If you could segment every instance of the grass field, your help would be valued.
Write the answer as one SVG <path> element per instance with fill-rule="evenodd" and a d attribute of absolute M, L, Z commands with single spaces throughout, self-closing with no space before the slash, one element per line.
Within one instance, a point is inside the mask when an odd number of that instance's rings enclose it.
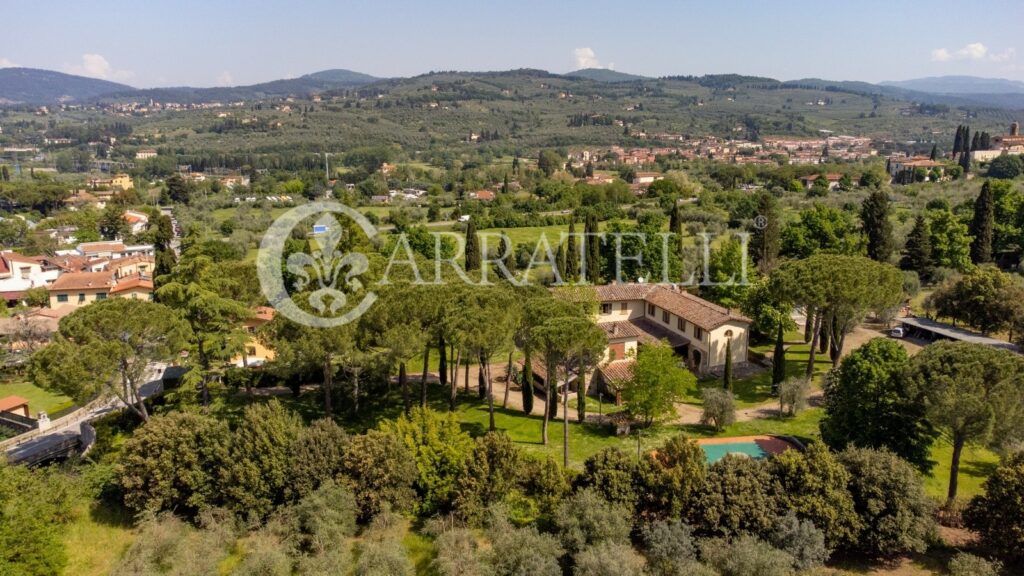
<path fill-rule="evenodd" d="M 40 410 L 51 414 L 62 409 L 70 407 L 73 403 L 71 399 L 65 396 L 44 390 L 21 378 L 13 378 L 0 381 L 0 398 L 12 395 L 20 396 L 29 401 L 30 412 L 34 418 Z"/>

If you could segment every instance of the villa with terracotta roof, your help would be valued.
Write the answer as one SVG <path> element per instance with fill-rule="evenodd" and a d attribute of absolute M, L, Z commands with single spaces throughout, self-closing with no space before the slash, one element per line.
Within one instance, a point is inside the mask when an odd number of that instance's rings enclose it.
<path fill-rule="evenodd" d="M 680 357 L 682 363 L 697 374 L 705 374 L 722 370 L 726 362 L 726 348 L 730 347 L 733 365 L 745 363 L 747 359 L 750 320 L 736 311 L 714 304 L 687 292 L 674 285 L 629 283 L 594 287 L 600 306 L 597 322 L 607 335 L 608 342 L 604 357 L 597 370 L 591 384 L 590 393 L 601 392 L 616 396 L 616 383 L 629 379 L 639 346 L 665 340 Z"/>
<path fill-rule="evenodd" d="M 75 272 L 63 274 L 48 287 L 50 298 L 50 308 L 57 309 L 66 306 L 79 307 L 112 297 L 119 297 L 151 300 L 154 288 L 152 278 L 142 274 L 120 278 L 116 278 L 110 270 L 97 272 Z"/>

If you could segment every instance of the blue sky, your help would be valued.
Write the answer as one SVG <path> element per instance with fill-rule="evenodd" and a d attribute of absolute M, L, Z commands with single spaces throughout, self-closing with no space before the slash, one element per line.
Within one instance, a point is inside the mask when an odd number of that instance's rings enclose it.
<path fill-rule="evenodd" d="M 998 0 L 985 2 L 904 0 L 831 2 L 827 0 L 622 2 L 560 0 L 505 2 L 450 0 L 395 1 L 147 0 L 34 1 L 6 2 L 0 14 L 0 66 L 23 66 L 52 69 L 123 82 L 140 87 L 182 85 L 204 86 L 249 84 L 331 68 L 346 68 L 379 76 L 409 76 L 433 70 L 498 70 L 527 67 L 564 72 L 588 65 L 653 76 L 674 74 L 743 73 L 786 79 L 821 77 L 829 79 L 879 81 L 952 74 L 963 74 L 1024 80 L 1024 1 Z"/>

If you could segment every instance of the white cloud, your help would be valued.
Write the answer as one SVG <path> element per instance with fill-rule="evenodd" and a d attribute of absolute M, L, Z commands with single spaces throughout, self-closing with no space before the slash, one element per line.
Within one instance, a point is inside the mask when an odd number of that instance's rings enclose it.
<path fill-rule="evenodd" d="M 102 79 L 123 81 L 133 76 L 132 72 L 125 70 L 115 69 L 104 56 L 97 54 L 87 53 L 82 55 L 81 62 L 77 64 L 65 65 L 65 69 L 70 73 Z"/>
<path fill-rule="evenodd" d="M 980 42 L 970 43 L 956 50 L 952 50 L 945 48 L 938 48 L 931 51 L 931 61 L 936 62 L 963 61 L 980 61 L 1003 62 L 1013 59 L 1015 55 L 1015 49 L 1011 47 L 1004 50 L 998 53 L 992 53 L 987 46 Z"/>
<path fill-rule="evenodd" d="M 613 69 L 615 64 L 603 65 L 597 57 L 593 49 L 589 47 L 574 48 L 574 56 L 577 69 L 596 68 L 602 68 Z"/>
<path fill-rule="evenodd" d="M 234 86 L 234 80 L 232 75 L 229 71 L 225 71 L 218 75 L 216 81 L 217 85 L 222 86 Z"/>
<path fill-rule="evenodd" d="M 9 59 L 5 57 L 0 57 L 0 68 L 18 67 L 18 65 Z"/>

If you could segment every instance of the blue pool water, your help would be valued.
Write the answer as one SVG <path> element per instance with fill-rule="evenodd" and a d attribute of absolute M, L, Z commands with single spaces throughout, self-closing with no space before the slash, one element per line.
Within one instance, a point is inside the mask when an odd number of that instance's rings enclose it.
<path fill-rule="evenodd" d="M 701 447 L 705 452 L 708 464 L 712 464 L 723 458 L 730 453 L 741 453 L 756 459 L 763 459 L 769 455 L 754 441 L 742 441 L 740 442 L 702 445 Z"/>

